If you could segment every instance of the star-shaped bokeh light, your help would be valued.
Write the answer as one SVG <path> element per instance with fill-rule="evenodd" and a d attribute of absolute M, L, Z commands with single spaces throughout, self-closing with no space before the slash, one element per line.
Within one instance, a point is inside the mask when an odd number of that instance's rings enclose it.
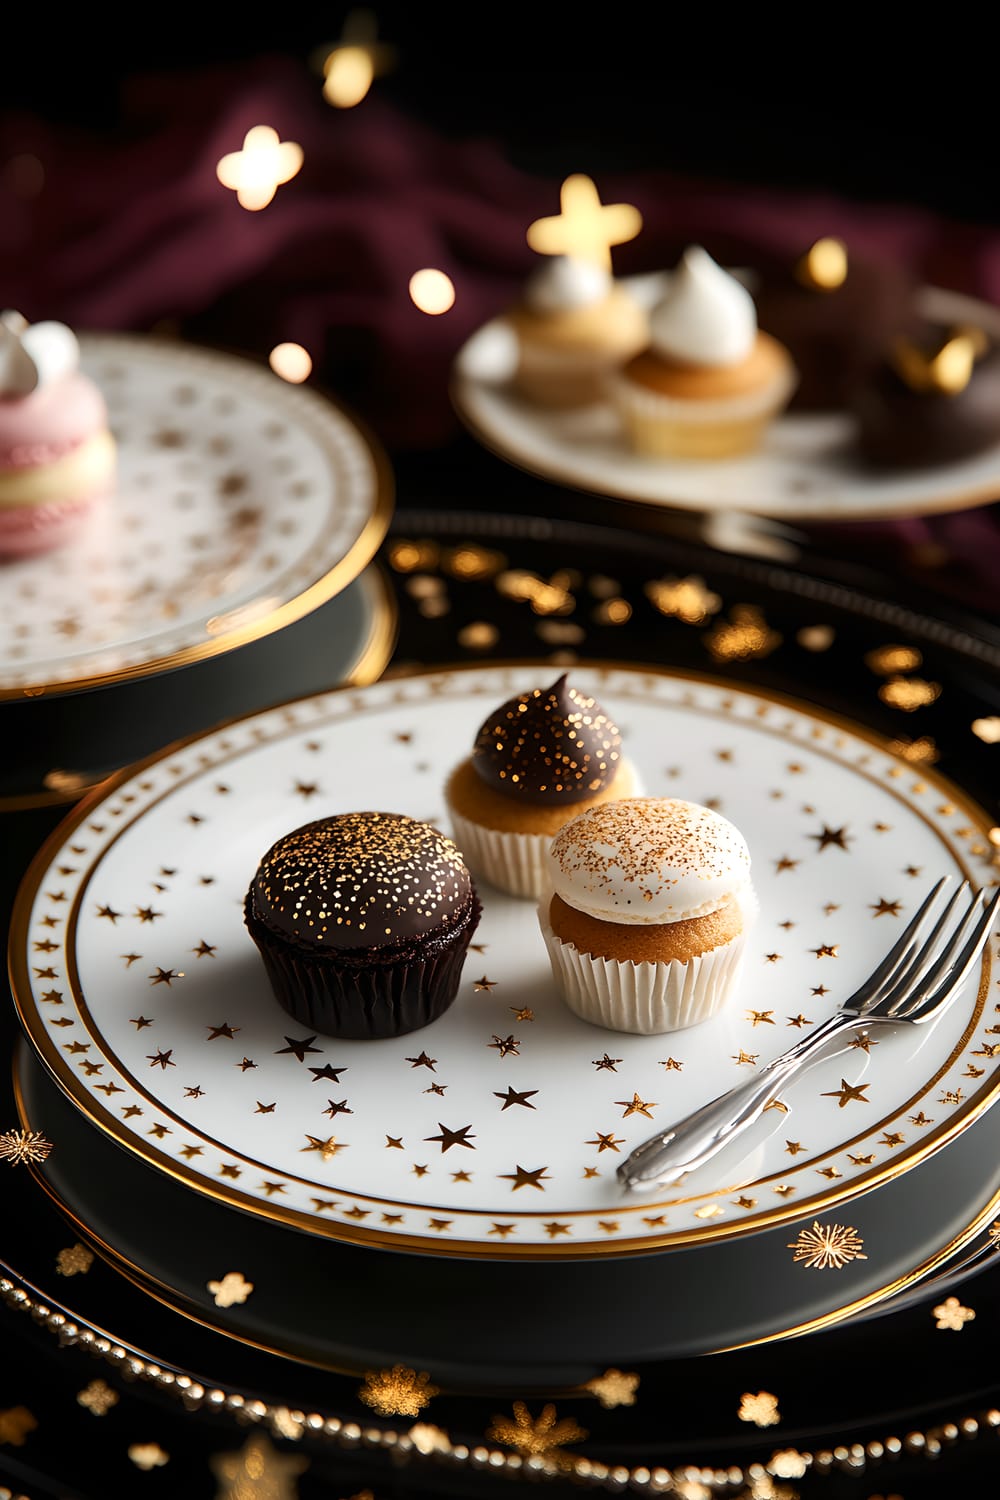
<path fill-rule="evenodd" d="M 527 230 L 528 245 L 538 253 L 548 255 L 567 255 L 611 270 L 611 247 L 635 239 L 642 227 L 642 218 L 638 208 L 628 204 L 603 204 L 593 180 L 583 174 L 573 174 L 565 179 L 560 190 L 560 213 L 534 221 Z"/>
<path fill-rule="evenodd" d="M 241 150 L 225 154 L 216 165 L 217 178 L 223 186 L 235 191 L 240 205 L 250 211 L 260 211 L 271 202 L 278 188 L 296 176 L 303 163 L 303 150 L 297 143 L 281 140 L 276 130 L 266 125 L 256 125 L 246 132 Z"/>

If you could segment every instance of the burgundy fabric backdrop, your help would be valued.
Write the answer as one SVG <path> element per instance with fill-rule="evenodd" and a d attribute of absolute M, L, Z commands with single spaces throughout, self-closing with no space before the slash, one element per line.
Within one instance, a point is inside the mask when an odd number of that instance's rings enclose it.
<path fill-rule="evenodd" d="M 34 319 L 57 317 L 81 329 L 165 330 L 262 355 L 283 339 L 299 342 L 311 352 L 317 379 L 355 406 L 393 451 L 436 449 L 449 441 L 458 426 L 447 397 L 449 363 L 466 336 L 514 298 L 536 259 L 525 243 L 525 227 L 534 218 L 556 211 L 559 183 L 518 170 L 492 140 L 449 140 L 380 100 L 377 86 L 359 108 L 335 111 L 322 100 L 318 76 L 287 58 L 264 58 L 237 66 L 134 80 L 127 85 L 116 130 L 97 136 L 27 116 L 0 116 L 0 302 Z M 950 222 L 913 205 L 852 203 L 833 198 L 682 179 L 662 171 L 602 176 L 598 186 L 604 201 L 633 201 L 645 217 L 641 236 L 615 251 L 616 271 L 625 274 L 668 266 L 692 240 L 729 261 L 796 252 L 822 234 L 840 234 L 853 246 L 907 263 L 925 280 L 1000 301 L 1000 234 L 994 227 Z M 993 507 L 925 521 L 861 529 L 870 544 L 941 545 L 982 608 L 994 608 L 1000 538 Z M 216 179 L 216 162 L 260 122 L 304 147 L 304 167 L 263 212 L 247 213 Z M 453 310 L 437 318 L 418 312 L 407 293 L 410 274 L 422 266 L 439 267 L 452 278 L 457 294 Z"/>

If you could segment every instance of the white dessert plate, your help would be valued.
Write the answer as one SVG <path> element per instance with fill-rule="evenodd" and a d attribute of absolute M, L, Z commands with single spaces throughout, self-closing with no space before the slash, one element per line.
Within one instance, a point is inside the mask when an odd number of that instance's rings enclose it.
<path fill-rule="evenodd" d="M 523 399 L 510 384 L 514 355 L 513 333 L 500 317 L 478 329 L 456 355 L 451 388 L 453 403 L 461 419 L 485 446 L 510 463 L 559 484 L 610 497 L 687 510 L 748 512 L 776 519 L 807 521 L 862 520 L 930 514 L 989 503 L 1000 498 L 1000 444 L 966 460 L 930 468 L 882 475 L 864 467 L 853 451 L 854 420 L 849 414 L 788 413 L 773 423 L 757 453 L 718 461 L 674 460 L 641 456 L 629 448 L 612 405 L 601 403 L 569 411 L 549 410 Z M 926 286 L 921 293 L 921 307 L 928 317 L 977 323 L 1000 338 L 1000 307 L 945 289 Z M 670 272 L 622 279 L 642 302 L 650 306 L 665 289 Z"/>
<path fill-rule="evenodd" d="M 213 350 L 136 335 L 82 335 L 82 367 L 104 391 L 119 452 L 118 493 L 76 546 L 0 564 L 0 699 L 106 685 L 198 661 L 262 637 L 304 616 L 344 588 L 369 562 L 385 534 L 394 500 L 388 464 L 380 449 L 349 414 L 313 389 L 288 384 L 262 365 Z"/>
<path fill-rule="evenodd" d="M 748 839 L 760 906 L 740 995 L 721 1016 L 697 1028 L 651 1038 L 590 1027 L 564 1007 L 552 980 L 533 905 L 480 885 L 484 909 L 454 1006 L 432 1026 L 398 1039 L 353 1043 L 313 1034 L 277 1006 L 242 920 L 242 901 L 261 854 L 279 836 L 307 820 L 350 808 L 396 809 L 446 826 L 441 785 L 492 707 L 549 677 L 551 668 L 524 663 L 441 670 L 301 699 L 182 743 L 121 774 L 72 812 L 42 850 L 22 885 L 11 926 L 11 976 L 16 1005 L 35 1050 L 80 1110 L 127 1149 L 202 1194 L 323 1236 L 398 1249 L 490 1258 L 611 1256 L 731 1238 L 819 1213 L 905 1172 L 962 1132 L 1000 1093 L 1000 1029 L 991 996 L 993 952 L 936 1023 L 882 1031 L 819 1060 L 738 1144 L 673 1192 L 626 1196 L 614 1168 L 648 1134 L 744 1078 L 831 1013 L 874 968 L 938 876 L 992 881 L 987 815 L 936 773 L 895 758 L 875 736 L 799 702 L 693 675 L 581 663 L 572 674 L 616 719 L 649 793 L 710 802 L 735 821 Z"/>

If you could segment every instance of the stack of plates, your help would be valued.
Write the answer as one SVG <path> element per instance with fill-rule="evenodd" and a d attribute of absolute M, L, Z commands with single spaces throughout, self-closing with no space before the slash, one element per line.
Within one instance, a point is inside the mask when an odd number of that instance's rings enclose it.
<path fill-rule="evenodd" d="M 995 943 L 947 1012 L 927 1027 L 886 1027 L 820 1058 L 741 1141 L 675 1190 L 627 1196 L 614 1168 L 646 1136 L 749 1075 L 832 1013 L 872 970 L 939 876 L 989 879 L 989 817 L 931 769 L 909 765 L 869 732 L 792 699 L 690 673 L 577 663 L 572 677 L 615 717 L 649 793 L 712 803 L 746 834 L 760 906 L 738 1004 L 702 1027 L 654 1038 L 592 1028 L 568 1012 L 553 985 L 533 906 L 481 885 L 484 911 L 454 1007 L 430 1027 L 400 1039 L 361 1043 L 308 1034 L 277 1007 L 242 921 L 242 900 L 262 852 L 291 827 L 333 811 L 381 807 L 445 825 L 443 782 L 492 706 L 540 682 L 538 662 L 444 670 L 308 696 L 198 735 L 115 776 L 71 813 L 38 856 L 21 889 L 12 927 L 10 977 L 28 1044 L 17 1065 L 22 1123 L 55 1143 L 38 1176 L 84 1238 L 125 1274 L 179 1311 L 238 1339 L 315 1365 L 355 1371 L 404 1359 L 451 1388 L 501 1390 L 578 1385 L 610 1365 L 680 1358 L 826 1327 L 871 1308 L 940 1267 L 990 1220 L 1000 1196 L 1000 1055 L 991 990 Z M 483 1315 L 488 1308 L 517 1308 L 517 1318 Z"/>

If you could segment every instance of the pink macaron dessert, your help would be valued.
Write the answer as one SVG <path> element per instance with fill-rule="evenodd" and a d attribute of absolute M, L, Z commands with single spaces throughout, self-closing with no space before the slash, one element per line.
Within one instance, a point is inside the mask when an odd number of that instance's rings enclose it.
<path fill-rule="evenodd" d="M 108 414 L 103 395 L 95 383 L 79 370 L 79 344 L 71 329 L 58 322 L 29 323 L 17 312 L 0 312 L 0 556 L 22 556 L 45 551 L 73 540 L 113 492 L 116 469 L 116 446 L 108 424 Z"/>

